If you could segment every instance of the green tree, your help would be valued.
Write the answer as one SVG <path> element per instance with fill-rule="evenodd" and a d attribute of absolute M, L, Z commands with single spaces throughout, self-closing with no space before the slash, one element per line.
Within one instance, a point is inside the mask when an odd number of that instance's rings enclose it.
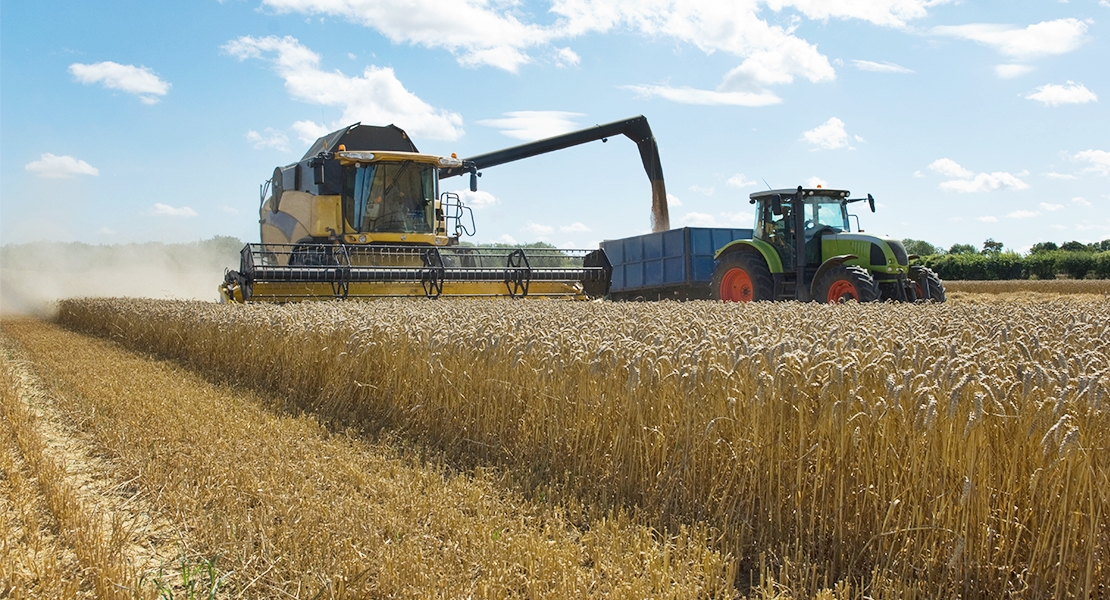
<path fill-rule="evenodd" d="M 1060 249 L 1064 251 L 1071 252 L 1083 252 L 1091 250 L 1087 245 L 1077 241 L 1070 241 L 1061 245 Z"/>
<path fill-rule="evenodd" d="M 1059 249 L 1058 245 L 1053 242 L 1049 241 L 1050 242 L 1042 242 L 1034 244 L 1030 250 L 1030 254 L 1036 254 L 1046 252 L 1055 251 Z"/>
<path fill-rule="evenodd" d="M 976 249 L 973 245 L 967 244 L 962 244 L 958 243 L 951 246 L 948 251 L 948 254 L 973 254 L 978 253 Z"/>
<path fill-rule="evenodd" d="M 987 254 L 996 254 L 1001 252 L 1003 248 L 1003 243 L 997 242 L 992 238 L 988 238 L 983 244 L 983 248 L 982 253 Z"/>
<path fill-rule="evenodd" d="M 943 251 L 932 244 L 922 240 L 904 239 L 903 243 L 908 254 L 916 254 L 922 256 L 934 255 Z"/>

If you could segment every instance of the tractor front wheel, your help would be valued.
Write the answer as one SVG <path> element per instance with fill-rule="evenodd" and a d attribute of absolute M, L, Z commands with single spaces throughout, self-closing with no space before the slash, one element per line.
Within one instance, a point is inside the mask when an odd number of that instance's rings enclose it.
<path fill-rule="evenodd" d="M 917 299 L 925 301 L 946 302 L 946 294 L 941 280 L 937 274 L 929 268 L 921 266 L 912 266 L 910 269 L 910 277 L 913 281 L 916 291 Z M 928 284 L 928 294 L 925 294 L 924 283 Z"/>
<path fill-rule="evenodd" d="M 823 303 L 840 303 L 854 300 L 858 302 L 873 302 L 879 299 L 879 288 L 873 277 L 862 267 L 840 265 L 829 270 L 820 281 L 816 291 L 816 299 Z"/>
<path fill-rule="evenodd" d="M 712 287 L 714 298 L 726 302 L 746 302 L 772 300 L 774 296 L 772 276 L 762 257 L 749 252 L 735 252 L 721 258 L 714 272 Z"/>

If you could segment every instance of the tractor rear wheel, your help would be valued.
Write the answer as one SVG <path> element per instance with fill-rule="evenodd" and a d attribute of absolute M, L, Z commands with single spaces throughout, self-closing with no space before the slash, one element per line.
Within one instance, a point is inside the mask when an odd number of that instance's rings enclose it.
<path fill-rule="evenodd" d="M 880 295 L 878 286 L 871 274 L 862 267 L 840 265 L 831 269 L 823 276 L 816 290 L 816 300 L 823 303 L 840 303 L 854 300 L 861 303 L 877 301 Z"/>
<path fill-rule="evenodd" d="M 910 276 L 916 289 L 917 299 L 925 301 L 946 302 L 946 295 L 943 283 L 937 274 L 929 268 L 921 266 L 912 266 L 910 269 Z M 928 296 L 924 292 L 923 281 L 927 281 L 929 290 Z"/>
<path fill-rule="evenodd" d="M 726 302 L 739 302 L 774 300 L 774 285 L 772 276 L 762 257 L 749 252 L 734 252 L 721 258 L 714 272 L 712 291 L 714 298 Z"/>

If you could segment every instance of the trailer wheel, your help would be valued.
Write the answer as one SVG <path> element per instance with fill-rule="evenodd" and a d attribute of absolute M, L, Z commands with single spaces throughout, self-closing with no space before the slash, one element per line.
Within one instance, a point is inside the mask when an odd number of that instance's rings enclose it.
<path fill-rule="evenodd" d="M 924 301 L 946 302 L 946 295 L 943 283 L 937 274 L 929 268 L 921 266 L 912 266 L 910 269 L 910 277 L 913 281 L 916 292 L 917 298 Z M 928 295 L 924 293 L 923 281 L 927 281 L 928 285 Z"/>
<path fill-rule="evenodd" d="M 840 265 L 829 270 L 824 276 L 817 287 L 816 299 L 823 303 L 840 303 L 854 300 L 858 302 L 871 302 L 879 300 L 879 289 L 873 277 L 862 267 Z"/>
<path fill-rule="evenodd" d="M 721 258 L 714 272 L 712 288 L 714 298 L 726 302 L 744 302 L 773 300 L 773 281 L 771 273 L 762 258 L 749 252 L 734 252 Z"/>

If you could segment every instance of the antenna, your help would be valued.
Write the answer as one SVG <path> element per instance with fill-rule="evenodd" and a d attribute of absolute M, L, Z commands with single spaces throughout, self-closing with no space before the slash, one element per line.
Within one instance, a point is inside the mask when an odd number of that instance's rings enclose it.
<path fill-rule="evenodd" d="M 769 190 L 772 190 L 772 187 L 767 182 L 765 178 L 761 178 L 762 180 L 767 186 Z"/>

